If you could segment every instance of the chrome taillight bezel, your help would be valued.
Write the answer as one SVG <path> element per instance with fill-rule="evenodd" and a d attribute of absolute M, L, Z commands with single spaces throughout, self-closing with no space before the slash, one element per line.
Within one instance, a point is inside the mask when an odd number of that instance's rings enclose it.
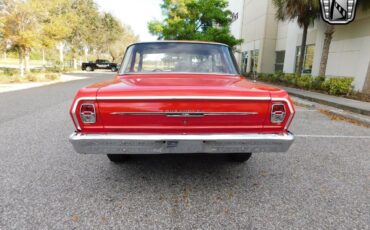
<path fill-rule="evenodd" d="M 271 123 L 275 124 L 279 124 L 283 123 L 286 117 L 286 108 L 285 104 L 281 103 L 276 103 L 272 105 L 271 112 L 271 117 L 270 119 Z M 278 111 L 279 112 L 274 112 L 274 107 L 276 107 L 277 106 L 283 106 L 284 110 L 284 112 Z"/>
<path fill-rule="evenodd" d="M 95 104 L 91 103 L 82 103 L 80 107 L 80 117 L 83 124 L 95 124 L 96 122 L 96 111 Z M 93 112 L 83 112 L 82 110 L 84 106 L 92 106 L 93 110 Z"/>

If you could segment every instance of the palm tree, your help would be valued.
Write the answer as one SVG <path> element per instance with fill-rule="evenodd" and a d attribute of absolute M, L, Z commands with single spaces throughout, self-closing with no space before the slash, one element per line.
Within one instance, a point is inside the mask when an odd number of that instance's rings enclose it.
<path fill-rule="evenodd" d="M 296 20 L 300 28 L 303 28 L 303 34 L 301 46 L 301 50 L 299 60 L 297 71 L 297 77 L 301 76 L 305 54 L 306 48 L 307 34 L 309 26 L 313 24 L 315 19 L 319 16 L 320 12 L 320 4 L 318 0 L 272 0 L 277 10 L 276 15 L 277 19 L 282 21 L 289 20 Z"/>
<path fill-rule="evenodd" d="M 329 25 L 328 23 L 325 33 L 325 37 L 322 55 L 320 65 L 319 76 L 325 76 L 326 74 L 327 64 L 329 53 L 331 43 L 333 36 L 333 35 L 335 32 L 335 26 L 333 25 Z M 368 0 L 358 0 L 358 3 L 360 7 L 362 7 L 363 10 L 367 10 L 370 9 L 370 1 Z"/>

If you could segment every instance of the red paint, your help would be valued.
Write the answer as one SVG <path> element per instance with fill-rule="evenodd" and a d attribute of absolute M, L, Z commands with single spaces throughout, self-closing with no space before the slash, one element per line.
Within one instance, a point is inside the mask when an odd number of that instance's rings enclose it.
<path fill-rule="evenodd" d="M 118 76 L 113 80 L 99 83 L 80 90 L 77 95 L 74 104 L 80 97 L 92 97 L 93 100 L 81 100 L 77 106 L 77 118 L 82 132 L 87 133 L 279 133 L 286 132 L 287 123 L 291 114 L 288 104 L 284 101 L 275 101 L 276 98 L 283 98 L 288 100 L 294 113 L 293 105 L 287 93 L 281 89 L 251 82 L 240 76 L 228 75 L 200 74 L 137 74 Z M 169 112 L 167 111 L 204 112 L 255 112 L 259 114 L 251 115 L 238 115 L 194 117 L 168 117 L 164 115 L 112 115 L 111 112 Z M 266 98 L 269 100 L 196 100 L 192 99 L 170 100 L 94 100 L 98 97 L 132 97 L 136 96 L 152 97 L 157 96 L 181 96 L 218 97 L 241 97 Z M 78 111 L 81 104 L 90 102 L 96 104 L 97 120 L 96 124 L 82 124 Z M 287 113 L 284 121 L 280 124 L 273 124 L 270 120 L 272 103 L 285 104 Z"/>

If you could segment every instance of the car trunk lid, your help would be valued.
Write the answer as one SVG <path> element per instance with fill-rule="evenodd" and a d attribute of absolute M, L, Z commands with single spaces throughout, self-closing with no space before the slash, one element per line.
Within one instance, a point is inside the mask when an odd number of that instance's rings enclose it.
<path fill-rule="evenodd" d="M 239 77 L 233 76 L 206 76 L 202 75 L 170 76 L 140 76 L 135 75 L 120 78 L 101 87 L 97 96 L 100 114 L 106 132 L 129 133 L 221 133 L 243 133 L 260 131 L 269 112 L 271 101 L 269 90 L 259 88 Z"/>

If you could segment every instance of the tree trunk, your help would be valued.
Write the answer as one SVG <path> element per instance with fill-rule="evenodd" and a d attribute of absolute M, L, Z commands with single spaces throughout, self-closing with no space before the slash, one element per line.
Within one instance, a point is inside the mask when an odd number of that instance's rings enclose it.
<path fill-rule="evenodd" d="M 45 50 L 46 49 L 42 48 L 42 61 L 43 69 L 46 65 L 45 54 Z"/>
<path fill-rule="evenodd" d="M 74 70 L 77 70 L 77 59 L 74 55 L 73 60 L 73 66 Z"/>
<path fill-rule="evenodd" d="M 308 23 L 304 25 L 303 32 L 300 54 L 298 68 L 296 73 L 298 77 L 300 77 L 302 73 L 304 61 L 306 49 L 306 45 L 307 37 L 308 28 L 309 24 Z"/>
<path fill-rule="evenodd" d="M 30 72 L 30 50 L 31 49 L 27 48 L 25 50 L 25 72 L 28 73 Z"/>
<path fill-rule="evenodd" d="M 19 59 L 19 65 L 20 77 L 23 78 L 24 78 L 24 52 L 23 48 L 19 47 L 18 49 Z"/>
<path fill-rule="evenodd" d="M 114 63 L 116 58 L 115 59 L 115 54 L 114 56 L 113 51 L 109 50 L 110 55 L 112 59 L 113 64 Z"/>
<path fill-rule="evenodd" d="M 335 29 L 334 25 L 328 25 L 328 26 L 325 32 L 325 37 L 323 49 L 320 65 L 319 76 L 325 76 L 326 74 L 327 65 L 330 48 L 331 43 Z"/>
<path fill-rule="evenodd" d="M 62 65 L 63 63 L 64 65 L 64 45 L 63 43 L 59 43 L 57 47 L 59 51 L 59 59 Z"/>
<path fill-rule="evenodd" d="M 84 49 L 84 52 L 85 60 L 83 61 L 88 62 L 88 58 L 89 50 L 86 46 Z"/>

